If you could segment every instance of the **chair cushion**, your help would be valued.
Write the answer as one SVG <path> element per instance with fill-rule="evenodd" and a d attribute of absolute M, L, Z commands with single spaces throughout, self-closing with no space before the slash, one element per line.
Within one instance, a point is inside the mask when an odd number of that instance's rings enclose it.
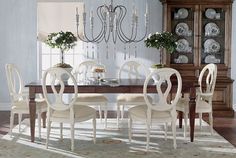
<path fill-rule="evenodd" d="M 88 106 L 80 105 L 76 105 L 75 103 L 74 108 L 75 119 L 79 119 L 87 117 L 95 114 L 96 112 L 96 110 L 95 109 Z M 53 111 L 52 116 L 52 117 L 57 118 L 65 118 L 69 119 L 70 117 L 70 111 L 68 110 L 64 110 L 66 111 Z"/>
<path fill-rule="evenodd" d="M 212 110 L 212 108 L 210 104 L 205 101 L 201 100 L 200 100 L 196 102 L 196 113 L 198 113 L 211 112 Z M 178 102 L 177 101 L 176 109 L 177 111 L 181 111 L 186 113 L 187 112 L 188 114 L 189 110 L 189 100 L 185 98 L 180 98 Z"/>
<path fill-rule="evenodd" d="M 128 110 L 129 114 L 131 117 L 134 116 L 141 119 L 146 119 L 147 117 L 147 105 L 141 105 L 133 107 Z M 152 110 L 152 119 L 156 119 L 169 118 L 171 117 L 170 112 L 156 111 Z"/>
<path fill-rule="evenodd" d="M 176 110 L 178 111 L 187 112 L 188 114 L 189 110 L 189 99 L 187 98 L 180 98 L 177 103 L 176 106 Z"/>
<path fill-rule="evenodd" d="M 88 93 L 81 94 L 83 93 L 79 93 L 77 97 L 76 103 L 77 101 L 77 103 L 88 102 L 94 103 L 99 102 L 108 102 L 108 99 L 102 94 L 92 93 L 86 94 Z"/>
<path fill-rule="evenodd" d="M 198 102 L 197 100 L 196 107 L 196 113 L 211 112 L 212 112 L 212 106 L 208 103 L 206 101 L 200 100 Z"/>
<path fill-rule="evenodd" d="M 14 102 L 12 107 L 11 109 L 15 111 L 21 111 L 25 113 L 29 113 L 29 107 L 27 101 L 23 100 L 15 102 Z M 36 113 L 40 111 L 43 112 L 47 110 L 47 104 L 45 100 L 43 99 L 35 99 L 36 103 Z"/>
<path fill-rule="evenodd" d="M 136 103 L 145 104 L 144 95 L 142 94 L 121 94 L 117 96 L 117 102 L 128 103 L 132 103 L 132 102 Z M 152 99 L 149 95 L 148 98 L 150 101 L 151 103 L 152 101 Z"/>

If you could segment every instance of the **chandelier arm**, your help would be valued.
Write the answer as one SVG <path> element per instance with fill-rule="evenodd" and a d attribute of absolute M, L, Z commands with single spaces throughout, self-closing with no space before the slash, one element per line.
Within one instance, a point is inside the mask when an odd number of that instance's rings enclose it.
<path fill-rule="evenodd" d="M 147 35 L 147 33 L 148 27 L 146 27 L 144 36 L 141 36 L 143 37 L 138 40 L 134 40 L 134 42 L 140 42 L 144 40 Z"/>
<path fill-rule="evenodd" d="M 123 8 L 125 12 L 124 12 L 124 16 L 122 16 L 120 22 L 119 26 L 120 28 L 120 32 L 119 33 L 121 34 L 122 38 L 124 38 L 126 42 L 132 42 L 133 32 L 134 28 L 132 26 L 132 30 L 131 35 L 130 37 L 127 37 L 123 31 L 122 26 L 123 21 L 127 13 L 127 9 L 123 6 L 122 5 L 118 7 L 120 7 L 120 11 L 121 9 L 123 11 L 121 8 Z"/>
<path fill-rule="evenodd" d="M 118 17 L 118 22 L 119 20 L 118 24 L 119 22 L 117 29 L 117 34 L 119 39 L 124 43 L 126 43 L 130 41 L 131 40 L 127 38 L 126 36 L 126 39 L 124 35 L 123 37 L 121 30 L 121 25 L 120 27 L 121 23 L 122 16 L 124 20 L 123 11 L 123 10 L 119 8 L 120 9 L 120 13 Z"/>

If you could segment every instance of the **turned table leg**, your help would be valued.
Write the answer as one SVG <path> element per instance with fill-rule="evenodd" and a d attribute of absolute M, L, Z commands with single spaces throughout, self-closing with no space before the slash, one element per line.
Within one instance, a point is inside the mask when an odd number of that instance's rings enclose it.
<path fill-rule="evenodd" d="M 35 125 L 36 109 L 35 94 L 35 88 L 31 87 L 29 89 L 29 105 L 30 121 L 30 126 L 31 138 L 31 142 L 34 142 L 35 138 Z"/>
<path fill-rule="evenodd" d="M 190 141 L 193 142 L 194 140 L 194 135 L 195 119 L 195 115 L 196 103 L 195 98 L 196 100 L 196 91 L 195 87 L 191 87 L 190 92 L 189 108 L 190 112 L 189 113 L 190 117 L 189 115 L 190 119 L 189 118 L 190 122 Z"/>

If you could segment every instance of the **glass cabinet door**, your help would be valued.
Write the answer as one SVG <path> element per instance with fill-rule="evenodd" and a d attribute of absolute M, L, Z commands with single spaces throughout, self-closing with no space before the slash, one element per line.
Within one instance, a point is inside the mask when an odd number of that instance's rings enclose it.
<path fill-rule="evenodd" d="M 201 10 L 201 59 L 201 64 L 215 63 L 216 64 L 224 64 L 225 48 L 225 13 L 224 9 L 215 7 L 207 6 L 203 6 Z"/>
<path fill-rule="evenodd" d="M 194 42 L 194 9 L 191 7 L 176 7 L 176 6 L 171 8 L 171 31 L 177 38 L 177 47 L 176 51 L 171 54 L 170 63 L 171 64 L 193 64 L 194 62 L 194 48 L 193 50 Z"/>

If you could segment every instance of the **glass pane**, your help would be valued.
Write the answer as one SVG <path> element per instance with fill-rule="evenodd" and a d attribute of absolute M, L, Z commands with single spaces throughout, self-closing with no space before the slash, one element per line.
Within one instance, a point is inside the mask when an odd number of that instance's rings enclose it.
<path fill-rule="evenodd" d="M 202 44 L 201 55 L 201 63 L 204 64 L 213 63 L 222 64 L 224 63 L 225 37 L 225 12 L 220 8 L 205 8 L 205 9 L 202 13 L 202 33 L 201 38 L 202 36 L 202 41 L 201 46 Z"/>
<path fill-rule="evenodd" d="M 193 36 L 194 30 L 194 12 L 192 8 L 172 8 L 171 13 L 171 23 L 172 33 L 174 33 L 176 35 L 177 39 L 177 48 L 175 52 L 171 54 L 171 64 L 193 64 L 194 54 L 193 50 L 194 40 L 194 34 Z"/>

